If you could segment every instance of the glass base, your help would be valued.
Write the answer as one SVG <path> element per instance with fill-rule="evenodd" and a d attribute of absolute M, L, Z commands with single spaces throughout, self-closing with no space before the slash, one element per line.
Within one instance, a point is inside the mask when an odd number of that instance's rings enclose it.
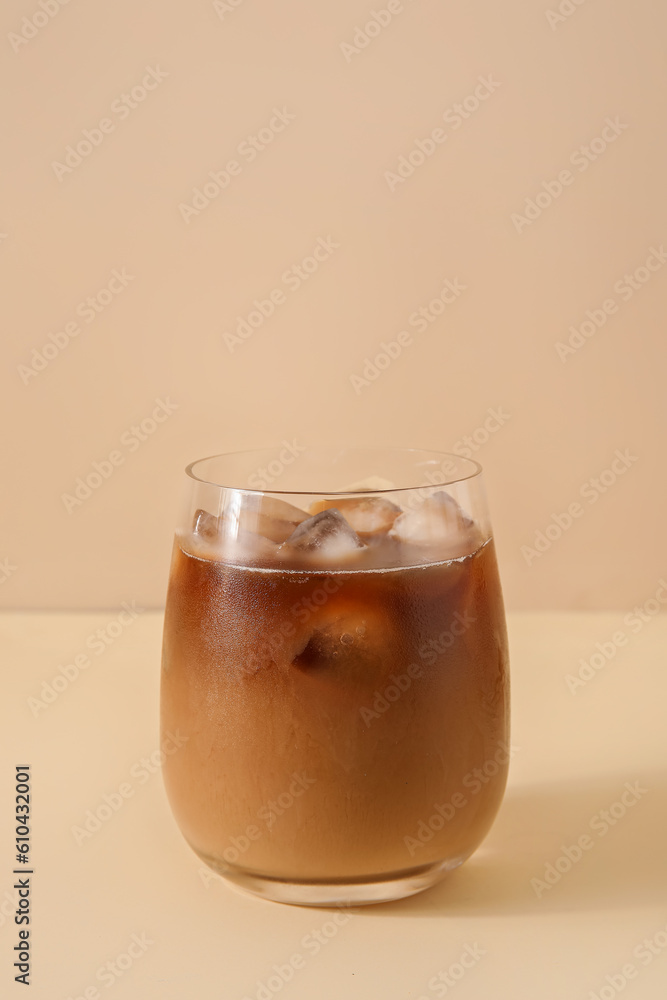
<path fill-rule="evenodd" d="M 272 901 L 295 905 L 318 907 L 356 906 L 393 901 L 419 893 L 435 885 L 451 871 L 463 863 L 465 857 L 442 861 L 412 869 L 348 879 L 343 878 L 322 881 L 286 879 L 272 877 L 242 869 L 235 869 L 227 865 L 221 866 L 213 859 L 200 855 L 201 859 L 234 888 Z"/>

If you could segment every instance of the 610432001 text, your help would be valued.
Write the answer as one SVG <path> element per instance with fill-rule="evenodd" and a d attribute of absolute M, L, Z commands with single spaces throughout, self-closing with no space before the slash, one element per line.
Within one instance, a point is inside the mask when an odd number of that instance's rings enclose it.
<path fill-rule="evenodd" d="M 17 905 L 14 917 L 14 921 L 18 928 L 18 941 L 13 948 L 16 959 L 13 964 L 18 970 L 14 980 L 30 986 L 30 927 L 31 919 L 30 898 L 32 869 L 18 867 L 13 873 L 24 877 L 16 879 L 13 887 L 17 892 Z M 30 773 L 29 766 L 16 766 L 16 861 L 18 865 L 29 865 L 30 835 Z"/>

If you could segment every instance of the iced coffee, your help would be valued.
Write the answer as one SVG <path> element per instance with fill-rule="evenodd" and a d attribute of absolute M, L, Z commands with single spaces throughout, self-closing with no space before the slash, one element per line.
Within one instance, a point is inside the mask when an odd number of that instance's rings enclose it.
<path fill-rule="evenodd" d="M 218 509 L 197 508 L 175 540 L 165 619 L 161 709 L 163 729 L 180 733 L 183 746 L 164 763 L 165 781 L 173 812 L 188 843 L 209 866 L 237 885 L 278 900 L 317 903 L 388 899 L 422 889 L 467 858 L 487 833 L 503 797 L 508 761 L 508 676 L 504 617 L 493 539 L 445 487 L 409 495 L 388 490 L 302 498 L 300 506 L 279 496 L 231 490 Z"/>

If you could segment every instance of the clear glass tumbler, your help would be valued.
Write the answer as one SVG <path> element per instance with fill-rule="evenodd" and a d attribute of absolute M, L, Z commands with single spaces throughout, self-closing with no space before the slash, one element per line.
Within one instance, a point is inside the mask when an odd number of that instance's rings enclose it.
<path fill-rule="evenodd" d="M 368 903 L 403 897 L 427 888 L 470 856 L 488 832 L 504 794 L 509 756 L 509 681 L 503 604 L 480 466 L 455 455 L 403 449 L 287 449 L 206 457 L 187 467 L 188 492 L 174 546 L 165 616 L 161 697 L 162 732 L 179 732 L 181 747 L 164 762 L 164 779 L 174 815 L 187 842 L 208 866 L 238 887 L 273 900 L 308 905 Z"/>

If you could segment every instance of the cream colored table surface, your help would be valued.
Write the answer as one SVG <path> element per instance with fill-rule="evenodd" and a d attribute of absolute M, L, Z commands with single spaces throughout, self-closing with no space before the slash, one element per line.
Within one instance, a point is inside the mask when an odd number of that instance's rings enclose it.
<path fill-rule="evenodd" d="M 360 909 L 345 921 L 333 911 L 273 904 L 240 894 L 206 872 L 185 843 L 170 814 L 159 771 L 149 759 L 158 748 L 158 702 L 161 614 L 144 612 L 121 630 L 109 627 L 118 614 L 16 614 L 0 616 L 4 670 L 0 812 L 0 996 L 63 1000 L 85 996 L 154 1000 L 268 1000 L 414 1000 L 447 996 L 506 1000 L 610 1000 L 621 993 L 627 1000 L 667 998 L 667 669 L 667 617 L 626 620 L 624 614 L 524 614 L 509 616 L 513 685 L 513 744 L 517 747 L 503 808 L 487 840 L 468 862 L 437 887 L 405 901 Z M 31 935 L 33 955 L 30 991 L 13 981 L 14 912 L 13 767 L 29 763 L 33 777 Z M 601 653 L 591 679 L 571 692 L 567 682 L 593 654 L 620 629 L 628 640 L 608 661 Z M 91 662 L 42 709 L 36 702 L 64 665 L 86 651 Z M 76 829 L 125 783 L 132 791 L 91 836 L 82 840 Z M 569 869 L 564 851 L 588 834 L 590 846 Z M 99 628 L 112 643 L 97 653 L 86 644 Z M 276 975 L 296 954 L 299 967 L 286 984 Z M 548 888 L 540 888 L 548 863 L 564 869 Z M 467 970 L 458 961 L 466 950 L 477 957 Z"/>

